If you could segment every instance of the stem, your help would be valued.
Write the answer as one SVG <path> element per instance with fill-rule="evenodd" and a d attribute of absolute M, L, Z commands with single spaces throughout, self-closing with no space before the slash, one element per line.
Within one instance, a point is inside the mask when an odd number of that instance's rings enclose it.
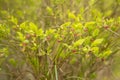
<path fill-rule="evenodd" d="M 82 79 L 83 80 L 83 78 L 75 76 L 72 76 L 65 79 Z"/>
<path fill-rule="evenodd" d="M 119 37 L 120 37 L 120 34 L 116 33 L 118 32 L 113 31 L 110 29 L 108 29 L 109 31 L 113 33 Z"/>
<path fill-rule="evenodd" d="M 58 76 L 57 67 L 55 64 L 55 76 L 56 80 L 58 80 Z"/>

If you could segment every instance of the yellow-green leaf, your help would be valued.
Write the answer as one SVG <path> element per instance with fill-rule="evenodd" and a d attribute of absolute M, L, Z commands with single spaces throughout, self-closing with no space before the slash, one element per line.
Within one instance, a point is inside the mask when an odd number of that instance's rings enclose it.
<path fill-rule="evenodd" d="M 92 34 L 93 37 L 97 36 L 99 33 L 99 29 L 95 29 Z"/>
<path fill-rule="evenodd" d="M 93 46 L 97 46 L 103 42 L 103 38 L 99 39 L 97 39 L 90 45 Z"/>
<path fill-rule="evenodd" d="M 53 15 L 54 14 L 52 8 L 50 8 L 49 5 L 46 9 L 49 15 Z"/>
<path fill-rule="evenodd" d="M 104 52 L 103 55 L 104 58 L 108 58 L 112 52 L 111 50 L 108 50 Z"/>
<path fill-rule="evenodd" d="M 73 46 L 76 47 L 82 45 L 85 40 L 86 39 L 79 39 L 78 41 L 74 42 Z"/>
<path fill-rule="evenodd" d="M 95 56 L 100 56 L 98 55 L 99 51 L 99 47 L 92 47 L 91 49 Z"/>
<path fill-rule="evenodd" d="M 68 15 L 69 18 L 72 19 L 76 19 L 76 17 L 74 13 L 69 12 Z"/>

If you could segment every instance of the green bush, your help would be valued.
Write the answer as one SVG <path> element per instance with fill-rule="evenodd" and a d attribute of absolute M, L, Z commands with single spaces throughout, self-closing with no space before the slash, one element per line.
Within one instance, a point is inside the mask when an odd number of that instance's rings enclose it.
<path fill-rule="evenodd" d="M 38 28 L 34 23 L 30 22 L 24 22 L 19 25 L 17 24 L 15 19 L 11 21 L 15 24 L 10 28 L 11 33 L 7 36 L 12 38 L 8 39 L 9 43 L 11 40 L 12 44 L 10 46 L 8 43 L 7 48 L 12 49 L 14 54 L 16 52 L 14 47 L 9 47 L 14 45 L 15 44 L 19 51 L 25 58 L 24 62 L 30 65 L 37 80 L 38 79 L 43 79 L 43 80 L 47 79 L 52 80 L 57 79 L 55 80 L 62 79 L 69 79 L 74 80 L 72 79 L 78 78 L 79 80 L 83 80 L 83 79 L 87 80 L 94 79 L 96 76 L 96 72 L 103 68 L 107 63 L 107 61 L 111 59 L 112 55 L 113 55 L 118 51 L 117 46 L 115 49 L 114 47 L 117 43 L 117 39 L 115 43 L 111 43 L 115 40 L 113 36 L 120 36 L 117 32 L 119 28 L 118 25 L 120 24 L 119 19 L 109 19 L 105 20 L 101 19 L 98 22 L 97 20 L 91 21 L 84 23 L 79 22 L 79 17 L 76 16 L 71 13 L 70 12 L 69 17 L 70 19 L 74 19 L 74 21 L 67 22 L 61 25 L 60 27 L 56 28 L 51 28 L 44 31 L 42 28 Z M 13 58 L 8 61 L 12 64 L 16 66 L 16 63 Z"/>
<path fill-rule="evenodd" d="M 110 0 L 107 5 L 104 3 L 108 0 L 89 0 L 91 1 L 83 0 L 39 0 L 36 1 L 32 0 L 23 0 L 25 1 L 15 0 L 11 1 L 7 0 L 1 1 L 0 2 L 0 72 L 5 71 L 9 76 L 11 80 L 18 79 L 23 79 L 23 73 L 27 72 L 31 73 L 36 80 L 95 80 L 97 76 L 97 73 L 105 67 L 112 63 L 108 61 L 113 60 L 113 56 L 119 51 L 119 40 L 120 34 L 119 30 L 120 22 L 119 11 L 119 0 Z M 31 71 L 22 71 L 21 66 L 24 66 L 25 63 L 30 70 Z"/>

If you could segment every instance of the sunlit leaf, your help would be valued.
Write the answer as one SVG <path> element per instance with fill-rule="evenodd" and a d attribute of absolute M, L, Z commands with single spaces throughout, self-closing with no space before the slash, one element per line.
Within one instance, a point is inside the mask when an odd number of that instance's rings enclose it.
<path fill-rule="evenodd" d="M 10 21 L 17 25 L 18 23 L 17 18 L 16 18 L 12 16 Z"/>
<path fill-rule="evenodd" d="M 18 38 L 20 41 L 24 41 L 25 39 L 24 35 L 20 32 L 17 32 L 18 36 Z"/>
<path fill-rule="evenodd" d="M 103 41 L 105 39 L 100 38 L 102 39 L 97 39 L 90 45 L 95 46 L 96 46 L 100 45 Z"/>
<path fill-rule="evenodd" d="M 69 18 L 72 19 L 76 19 L 76 17 L 74 13 L 69 12 L 68 15 Z"/>
<path fill-rule="evenodd" d="M 65 26 L 66 27 L 70 26 L 71 22 L 65 22 L 65 23 L 61 25 L 62 30 Z"/>
<path fill-rule="evenodd" d="M 111 55 L 112 51 L 110 50 L 106 50 L 108 51 L 103 52 L 102 57 L 107 58 Z"/>
<path fill-rule="evenodd" d="M 31 30 L 35 32 L 37 32 L 38 28 L 34 23 L 30 22 L 29 25 Z"/>
<path fill-rule="evenodd" d="M 100 32 L 99 29 L 95 29 L 92 34 L 93 37 L 96 37 L 99 33 Z"/>
<path fill-rule="evenodd" d="M 98 57 L 99 56 L 98 52 L 99 54 L 99 47 L 92 47 L 91 49 L 94 54 L 94 55 Z"/>
<path fill-rule="evenodd" d="M 78 41 L 74 42 L 73 46 L 74 44 L 74 48 L 75 47 L 82 45 L 85 40 L 86 39 L 79 39 Z"/>

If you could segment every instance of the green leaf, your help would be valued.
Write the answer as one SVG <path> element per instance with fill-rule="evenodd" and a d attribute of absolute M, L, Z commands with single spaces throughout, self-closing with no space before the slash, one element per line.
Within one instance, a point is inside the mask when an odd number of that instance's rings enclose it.
<path fill-rule="evenodd" d="M 24 22 L 20 24 L 20 28 L 24 30 L 28 30 L 28 27 L 26 26 L 27 22 Z"/>
<path fill-rule="evenodd" d="M 83 28 L 83 27 L 82 23 L 76 23 L 71 26 L 76 30 L 79 30 L 81 32 Z"/>
<path fill-rule="evenodd" d="M 46 31 L 46 35 L 50 35 L 55 33 L 56 30 L 54 29 L 49 29 Z"/>
<path fill-rule="evenodd" d="M 20 41 L 24 41 L 25 39 L 24 35 L 20 32 L 17 32 L 18 36 L 18 38 Z"/>
<path fill-rule="evenodd" d="M 87 36 L 85 39 L 85 40 L 84 44 L 87 45 L 91 44 L 91 42 L 92 36 Z"/>
<path fill-rule="evenodd" d="M 63 24 L 62 23 L 61 28 L 70 26 L 71 22 L 67 22 Z"/>
<path fill-rule="evenodd" d="M 86 53 L 90 52 L 89 51 L 89 48 L 87 47 L 83 47 L 82 50 Z"/>
<path fill-rule="evenodd" d="M 100 32 L 99 29 L 95 29 L 92 34 L 93 37 L 96 37 L 99 33 Z"/>
<path fill-rule="evenodd" d="M 88 31 L 92 32 L 95 28 L 96 24 L 96 22 L 92 21 L 90 22 L 86 22 L 85 26 L 88 30 Z"/>
<path fill-rule="evenodd" d="M 103 42 L 103 39 L 97 39 L 90 45 L 93 46 L 97 46 Z"/>
<path fill-rule="evenodd" d="M 65 54 L 67 53 L 62 52 L 61 54 L 60 52 L 60 57 L 64 59 L 65 59 L 67 55 Z"/>
<path fill-rule="evenodd" d="M 54 37 L 56 39 L 60 38 L 60 36 L 57 32 L 56 34 L 55 32 Z"/>
<path fill-rule="evenodd" d="M 86 22 L 85 26 L 88 27 L 92 26 L 96 24 L 96 22 L 92 21 L 90 22 Z"/>
<path fill-rule="evenodd" d="M 62 44 L 69 49 L 73 49 L 71 48 L 73 47 L 65 43 Z"/>
<path fill-rule="evenodd" d="M 85 40 L 86 39 L 79 39 L 78 41 L 74 42 L 73 46 L 76 47 L 82 45 Z"/>
<path fill-rule="evenodd" d="M 94 55 L 98 57 L 99 56 L 98 52 L 99 54 L 99 47 L 92 47 L 91 49 Z"/>
<path fill-rule="evenodd" d="M 12 16 L 10 21 L 17 25 L 18 21 L 16 20 L 18 19 Z"/>
<path fill-rule="evenodd" d="M 49 5 L 46 9 L 49 15 L 53 15 L 54 14 L 52 8 L 50 8 Z"/>
<path fill-rule="evenodd" d="M 68 14 L 68 18 L 72 19 L 76 19 L 76 17 L 74 13 L 70 12 Z"/>
<path fill-rule="evenodd" d="M 10 28 L 2 24 L 0 24 L 0 39 L 4 39 L 2 38 L 9 35 L 8 34 L 10 33 Z"/>
<path fill-rule="evenodd" d="M 37 36 L 42 36 L 44 33 L 43 29 L 39 29 L 37 32 Z"/>
<path fill-rule="evenodd" d="M 108 50 L 104 52 L 103 53 L 102 57 L 107 58 L 111 55 L 112 51 L 110 50 Z"/>
<path fill-rule="evenodd" d="M 35 34 L 38 30 L 38 28 L 34 23 L 30 22 L 29 25 L 31 30 L 35 32 Z"/>

